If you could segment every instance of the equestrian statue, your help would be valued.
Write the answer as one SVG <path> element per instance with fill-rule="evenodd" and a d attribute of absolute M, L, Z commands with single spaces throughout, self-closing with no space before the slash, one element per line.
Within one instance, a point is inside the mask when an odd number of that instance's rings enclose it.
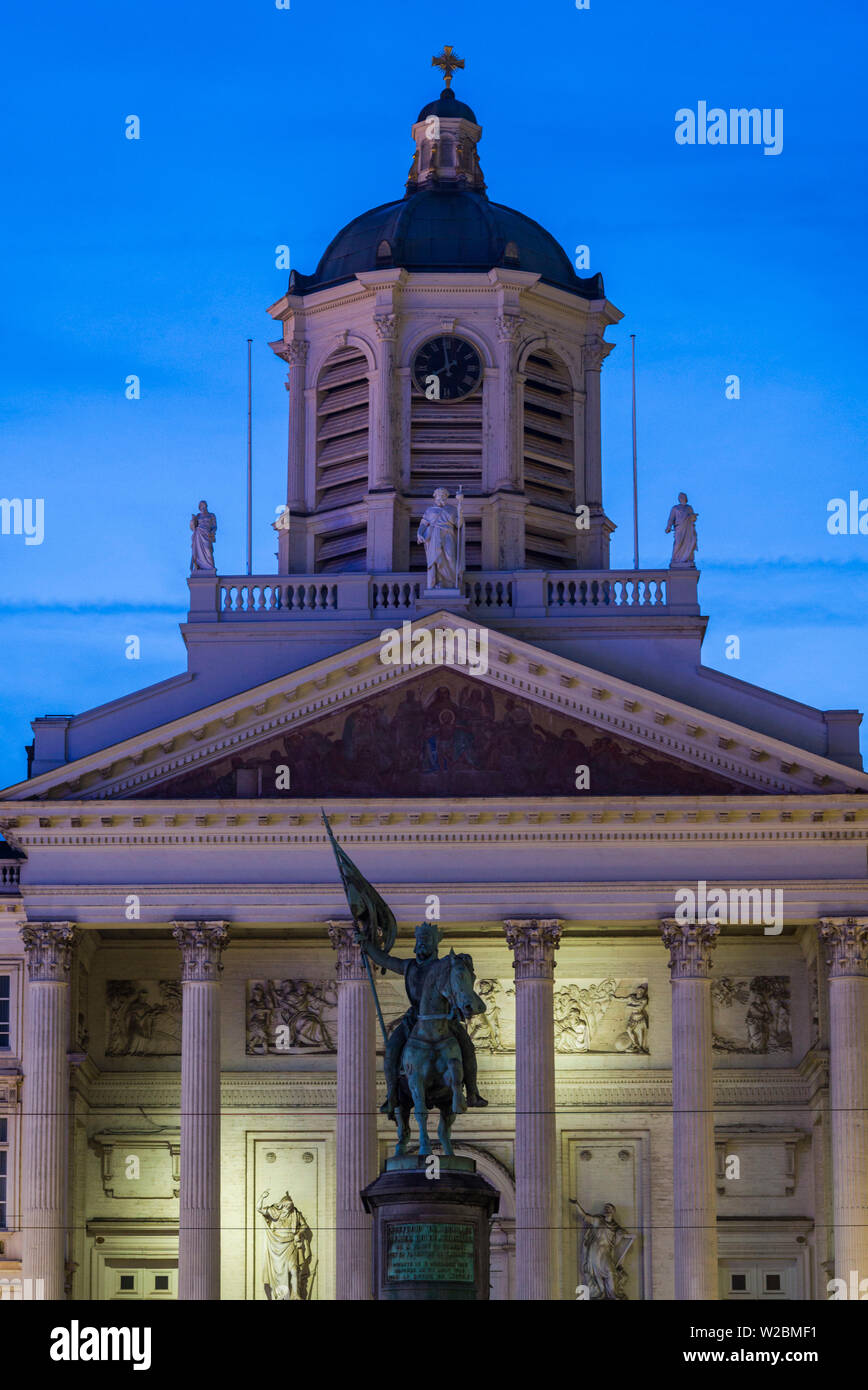
<path fill-rule="evenodd" d="M 419 1131 L 419 1156 L 433 1152 L 428 1132 L 428 1112 L 439 1109 L 438 1137 L 445 1156 L 453 1156 L 451 1132 L 455 1117 L 470 1107 L 484 1107 L 488 1102 L 478 1093 L 476 1052 L 464 1022 L 487 1008 L 474 989 L 475 976 L 471 956 L 453 951 L 439 957 L 440 930 L 435 922 L 424 922 L 416 928 L 414 957 L 400 957 L 391 954 L 398 927 L 389 907 L 336 842 L 324 812 L 323 819 L 340 870 L 349 909 L 356 926 L 355 939 L 362 954 L 373 993 L 385 1047 L 386 1100 L 381 1108 L 397 1125 L 396 1157 L 407 1153 L 410 1136 L 409 1115 L 414 1109 Z M 369 962 L 403 976 L 409 1005 L 403 1016 L 386 1030 Z"/>

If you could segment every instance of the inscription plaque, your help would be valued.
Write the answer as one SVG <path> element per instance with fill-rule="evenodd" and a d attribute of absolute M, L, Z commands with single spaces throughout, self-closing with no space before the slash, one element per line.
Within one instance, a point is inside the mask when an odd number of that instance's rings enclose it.
<path fill-rule="evenodd" d="M 428 1222 L 414 1223 L 389 1223 L 387 1233 L 387 1263 L 386 1276 L 387 1280 L 474 1283 L 474 1226 L 468 1223 Z"/>

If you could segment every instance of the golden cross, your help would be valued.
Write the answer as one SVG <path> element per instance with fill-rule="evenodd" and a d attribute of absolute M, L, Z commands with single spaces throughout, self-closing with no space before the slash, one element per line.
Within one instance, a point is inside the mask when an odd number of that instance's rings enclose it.
<path fill-rule="evenodd" d="M 450 88 L 454 70 L 465 67 L 464 60 L 455 55 L 453 46 L 445 44 L 442 53 L 432 57 L 432 66 L 436 66 L 443 71 L 445 87 Z"/>

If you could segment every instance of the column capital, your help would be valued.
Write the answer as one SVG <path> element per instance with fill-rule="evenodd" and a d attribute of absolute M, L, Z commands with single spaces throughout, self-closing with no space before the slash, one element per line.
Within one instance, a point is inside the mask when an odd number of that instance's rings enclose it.
<path fill-rule="evenodd" d="M 514 954 L 515 978 L 519 980 L 534 978 L 553 978 L 554 966 L 554 954 L 560 943 L 563 919 L 504 919 L 504 931 L 508 945 Z"/>
<path fill-rule="evenodd" d="M 79 938 L 74 924 L 67 922 L 56 922 L 34 925 L 26 925 L 18 928 L 24 944 L 30 982 L 51 982 L 68 983 L 72 961 L 72 952 Z"/>
<path fill-rule="evenodd" d="M 328 920 L 327 929 L 332 947 L 336 950 L 338 958 L 337 965 L 337 977 L 340 982 L 364 980 L 367 975 L 360 947 L 354 942 L 354 935 L 357 929 L 355 922 L 351 919 Z"/>
<path fill-rule="evenodd" d="M 664 945 L 670 952 L 670 974 L 672 980 L 690 978 L 707 978 L 711 969 L 711 952 L 715 947 L 720 928 L 718 923 L 690 922 L 682 923 L 674 918 L 665 918 L 660 921 L 660 929 Z"/>
<path fill-rule="evenodd" d="M 818 924 L 818 936 L 826 948 L 826 960 L 829 967 L 829 978 L 852 976 L 868 976 L 868 918 L 861 917 L 822 918 Z"/>
<path fill-rule="evenodd" d="M 172 935 L 180 947 L 182 958 L 181 982 L 213 982 L 218 980 L 223 968 L 220 958 L 229 941 L 226 921 L 174 921 Z"/>
<path fill-rule="evenodd" d="M 308 357 L 310 345 L 309 341 L 304 339 L 295 339 L 287 342 L 280 348 L 277 355 L 283 359 L 290 368 L 304 366 Z"/>
<path fill-rule="evenodd" d="M 585 341 L 582 350 L 582 359 L 584 371 L 599 372 L 605 359 L 613 349 L 615 345 L 604 340 L 599 334 Z"/>

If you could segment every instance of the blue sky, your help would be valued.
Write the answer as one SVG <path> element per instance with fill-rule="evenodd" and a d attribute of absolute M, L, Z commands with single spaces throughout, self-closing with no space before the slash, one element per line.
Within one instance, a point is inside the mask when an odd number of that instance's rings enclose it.
<path fill-rule="evenodd" d="M 629 333 L 638 341 L 641 562 L 666 564 L 665 519 L 680 488 L 700 513 L 701 604 L 710 617 L 705 663 L 822 708 L 862 706 L 868 680 L 863 601 L 868 537 L 827 534 L 827 501 L 855 489 L 867 497 L 864 51 L 868 22 L 857 6 L 736 0 L 725 7 L 592 0 L 586 12 L 568 0 L 418 6 L 296 0 L 283 12 L 272 2 L 71 6 L 50 1 L 6 21 L 1 169 L 9 214 L 0 229 L 2 468 L 0 495 L 45 498 L 45 540 L 39 547 L 2 535 L 0 786 L 20 778 L 33 715 L 77 712 L 182 670 L 189 514 L 203 495 L 219 517 L 218 566 L 225 573 L 244 569 L 246 338 L 255 339 L 255 570 L 274 570 L 272 516 L 281 499 L 285 462 L 285 371 L 266 345 L 277 334 L 265 311 L 286 286 L 273 248 L 288 242 L 294 266 L 310 272 L 333 234 L 356 213 L 401 194 L 411 152 L 410 123 L 441 87 L 429 57 L 450 41 L 468 64 L 454 84 L 484 125 L 480 154 L 491 196 L 540 220 L 570 250 L 585 243 L 624 319 L 608 336 L 618 344 L 604 370 L 604 483 L 607 512 L 618 523 L 612 564 L 632 563 Z M 754 147 L 676 145 L 674 112 L 698 104 L 784 109 L 784 145 L 778 157 Z M 724 638 L 741 636 L 741 660 L 724 659 Z M 127 115 L 141 117 L 141 140 L 123 138 Z M 141 400 L 124 399 L 125 377 L 141 377 Z M 126 660 L 124 638 L 141 636 L 141 660 Z M 738 373 L 742 398 L 726 400 L 724 380 Z"/>

